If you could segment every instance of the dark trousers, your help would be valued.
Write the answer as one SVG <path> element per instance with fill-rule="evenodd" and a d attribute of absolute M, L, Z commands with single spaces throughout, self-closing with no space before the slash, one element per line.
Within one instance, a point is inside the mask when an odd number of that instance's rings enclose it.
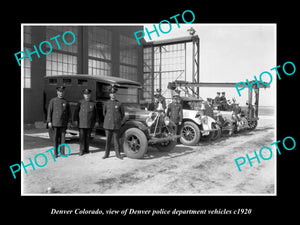
<path fill-rule="evenodd" d="M 119 147 L 120 147 L 119 138 L 119 130 L 105 130 L 107 140 L 106 138 L 105 155 L 105 157 L 108 157 L 110 153 L 111 143 L 112 137 L 114 142 L 114 147 L 116 155 L 116 156 L 120 156 L 120 152 Z"/>
<path fill-rule="evenodd" d="M 90 128 L 80 128 L 79 131 L 79 141 L 80 145 L 79 154 L 81 155 L 85 153 L 89 153 L 89 142 L 91 130 Z"/>
<path fill-rule="evenodd" d="M 170 119 L 171 125 L 173 128 L 175 132 L 173 132 L 177 135 L 180 135 L 181 127 L 182 125 L 177 124 L 179 123 L 175 123 L 171 120 Z"/>
<path fill-rule="evenodd" d="M 65 140 L 66 128 L 64 127 L 53 127 L 54 135 L 53 139 L 54 143 L 54 148 L 55 146 L 54 154 L 56 158 L 58 155 L 58 149 L 59 145 L 63 144 L 64 142 L 65 144 Z M 65 154 L 64 147 L 66 146 L 62 145 L 59 149 L 61 154 L 63 155 Z"/>
<path fill-rule="evenodd" d="M 176 127 L 175 131 L 176 135 L 180 135 L 182 125 L 176 124 L 175 123 Z"/>

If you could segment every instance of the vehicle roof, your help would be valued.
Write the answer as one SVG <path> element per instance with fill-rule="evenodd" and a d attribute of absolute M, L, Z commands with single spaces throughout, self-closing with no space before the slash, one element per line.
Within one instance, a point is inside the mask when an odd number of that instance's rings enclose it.
<path fill-rule="evenodd" d="M 191 97 L 181 96 L 180 98 L 184 101 L 202 101 L 204 100 L 200 97 L 198 98 L 194 97 Z"/>
<path fill-rule="evenodd" d="M 54 78 L 69 78 L 84 79 L 88 79 L 97 81 L 110 84 L 115 84 L 116 86 L 123 85 L 131 85 L 141 87 L 141 84 L 138 82 L 122 78 L 118 77 L 108 76 L 98 75 L 80 74 L 73 74 L 69 75 L 59 75 L 45 76 L 45 79 Z"/>

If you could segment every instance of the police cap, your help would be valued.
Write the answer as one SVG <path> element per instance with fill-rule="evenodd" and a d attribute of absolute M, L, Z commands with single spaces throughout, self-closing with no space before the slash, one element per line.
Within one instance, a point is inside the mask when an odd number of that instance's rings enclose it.
<path fill-rule="evenodd" d="M 56 87 L 57 91 L 63 92 L 65 90 L 65 86 L 60 86 Z"/>
<path fill-rule="evenodd" d="M 109 92 L 112 93 L 116 93 L 118 89 L 117 90 L 117 86 L 116 88 L 113 84 L 110 88 Z"/>
<path fill-rule="evenodd" d="M 173 98 L 179 98 L 180 96 L 180 92 L 182 92 L 178 89 L 175 89 L 175 94 L 174 92 Z"/>
<path fill-rule="evenodd" d="M 84 94 L 90 94 L 92 91 L 91 90 L 86 88 L 87 89 L 83 89 L 82 92 Z"/>

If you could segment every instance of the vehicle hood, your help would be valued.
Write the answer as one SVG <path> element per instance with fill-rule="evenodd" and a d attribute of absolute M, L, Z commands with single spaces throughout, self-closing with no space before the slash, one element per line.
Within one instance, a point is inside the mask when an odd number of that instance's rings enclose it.
<path fill-rule="evenodd" d="M 225 119 L 229 120 L 230 121 L 234 119 L 232 119 L 234 112 L 232 111 L 218 111 L 219 115 L 220 115 Z"/>
<path fill-rule="evenodd" d="M 126 106 L 125 107 L 125 115 L 127 119 L 134 120 L 145 121 L 148 116 L 149 116 L 150 112 L 150 111 L 143 110 L 136 107 Z"/>

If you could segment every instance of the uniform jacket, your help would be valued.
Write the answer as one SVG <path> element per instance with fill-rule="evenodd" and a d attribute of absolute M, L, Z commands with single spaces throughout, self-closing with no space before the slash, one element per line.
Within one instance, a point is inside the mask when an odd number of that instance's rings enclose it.
<path fill-rule="evenodd" d="M 226 97 L 225 96 L 221 96 L 220 99 L 221 104 L 222 103 L 226 102 Z"/>
<path fill-rule="evenodd" d="M 83 99 L 79 101 L 74 112 L 74 121 L 78 121 L 79 122 L 78 127 L 81 128 L 93 128 L 95 124 L 95 122 L 99 122 L 99 117 L 97 111 L 96 103 L 93 101 L 87 101 Z"/>
<path fill-rule="evenodd" d="M 216 96 L 214 100 L 215 105 L 216 104 L 220 104 L 220 97 L 218 96 Z"/>
<path fill-rule="evenodd" d="M 48 124 L 50 121 L 54 127 L 67 127 L 67 125 L 70 119 L 70 114 L 71 114 L 70 110 L 70 106 L 68 102 L 64 98 L 60 98 L 56 97 L 51 99 L 49 104 L 47 116 L 47 120 Z"/>
<path fill-rule="evenodd" d="M 120 128 L 122 124 L 121 124 L 123 119 L 125 115 L 125 111 L 123 105 L 119 101 L 115 100 L 107 100 L 109 101 L 105 102 L 103 109 L 104 121 L 103 127 L 107 130 L 116 130 Z"/>
<path fill-rule="evenodd" d="M 173 103 L 173 102 L 169 104 L 167 110 L 166 114 L 167 114 L 172 121 L 176 124 L 179 124 L 177 123 L 182 122 L 183 116 L 183 114 L 182 105 L 178 103 Z"/>

